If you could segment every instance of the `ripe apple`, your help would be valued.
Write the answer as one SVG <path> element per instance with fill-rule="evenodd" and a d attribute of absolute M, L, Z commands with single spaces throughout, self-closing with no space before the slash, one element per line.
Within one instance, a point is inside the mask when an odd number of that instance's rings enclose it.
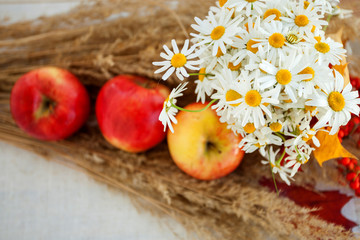
<path fill-rule="evenodd" d="M 96 115 L 101 132 L 107 141 L 116 147 L 129 152 L 140 152 L 145 151 L 153 147 L 159 143 L 165 138 L 166 134 L 161 123 L 158 119 L 163 106 L 164 101 L 170 93 L 169 88 L 139 76 L 121 75 L 112 79 L 104 85 L 100 91 L 96 101 Z"/>
<path fill-rule="evenodd" d="M 44 67 L 29 72 L 21 77 L 15 84 L 11 93 L 10 106 L 12 115 L 18 126 L 30 135 L 41 140 L 58 140 L 63 139 L 71 135 L 81 127 L 88 117 L 90 108 L 90 102 L 88 94 L 85 88 L 75 76 L 66 70 L 54 67 Z"/>
<path fill-rule="evenodd" d="M 227 129 L 227 123 L 221 123 L 215 111 L 210 108 L 203 111 L 195 113 L 182 111 L 177 114 L 176 118 L 178 122 L 174 127 L 174 133 L 169 131 L 167 137 L 168 145 L 170 152 L 172 158 L 178 167 L 186 173 L 195 178 L 202 180 L 213 180 L 224 176 L 235 170 L 240 163 L 245 153 L 238 147 L 241 137 L 234 134 L 231 130 Z M 184 108 L 190 110 L 198 110 L 204 108 L 207 104 L 193 103 Z"/>

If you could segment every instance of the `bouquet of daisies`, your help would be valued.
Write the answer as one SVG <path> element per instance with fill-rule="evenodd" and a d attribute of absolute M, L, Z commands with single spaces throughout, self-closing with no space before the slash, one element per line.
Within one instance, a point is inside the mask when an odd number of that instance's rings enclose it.
<path fill-rule="evenodd" d="M 207 96 L 211 98 L 211 107 L 216 110 L 221 122 L 226 122 L 233 132 L 242 136 L 239 147 L 248 153 L 258 150 L 267 159 L 261 162 L 270 165 L 273 172 L 278 174 L 288 184 L 301 165 L 306 163 L 315 147 L 319 147 L 321 143 L 316 137 L 317 131 L 329 131 L 330 135 L 336 134 L 341 126 L 347 124 L 353 114 L 358 115 L 360 101 L 357 91 L 353 91 L 350 83 L 344 83 L 343 70 L 346 66 L 340 64 L 346 53 L 343 45 L 325 36 L 324 30 L 329 22 L 323 19 L 327 16 L 339 15 L 342 17 L 350 13 L 337 7 L 338 1 L 334 0 L 219 0 L 216 7 L 211 7 L 207 17 L 203 20 L 196 17 L 192 27 L 196 32 L 191 34 L 192 39 L 186 40 L 180 51 L 175 40 L 171 40 L 172 50 L 164 46 L 165 51 L 159 55 L 166 60 L 152 63 L 160 67 L 155 73 L 165 72 L 162 78 L 166 80 L 174 73 L 181 80 L 192 75 L 197 75 L 196 86 L 197 101 L 205 102 Z M 175 116 L 180 108 L 175 104 L 186 88 L 186 81 L 174 89 L 165 102 L 159 120 L 173 132 L 172 123 L 177 124 Z M 190 74 L 186 70 L 193 70 L 199 72 Z"/>

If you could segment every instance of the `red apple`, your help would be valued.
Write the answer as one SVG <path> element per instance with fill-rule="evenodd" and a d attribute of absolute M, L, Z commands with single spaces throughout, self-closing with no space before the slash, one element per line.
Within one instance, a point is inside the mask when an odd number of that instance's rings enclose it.
<path fill-rule="evenodd" d="M 103 135 L 107 141 L 116 147 L 129 152 L 140 152 L 148 150 L 161 142 L 165 138 L 166 134 L 161 123 L 158 119 L 163 106 L 164 101 L 170 93 L 169 89 L 162 85 L 138 76 L 121 75 L 112 79 L 102 87 L 96 101 L 96 114 L 100 129 Z"/>
<path fill-rule="evenodd" d="M 86 120 L 89 114 L 90 104 L 88 93 L 84 87 L 76 77 L 66 70 L 54 67 L 44 67 L 32 71 L 22 76 L 15 84 L 11 93 L 10 106 L 12 115 L 18 126 L 30 135 L 41 140 L 58 140 L 63 139 L 71 135 L 79 129 Z"/>
<path fill-rule="evenodd" d="M 209 108 L 198 113 L 181 111 L 176 117 L 178 123 L 174 126 L 174 133 L 169 131 L 167 137 L 168 145 L 170 152 L 172 158 L 178 167 L 186 173 L 195 178 L 202 180 L 213 180 L 224 176 L 235 170 L 242 160 L 244 153 L 238 146 L 241 140 L 241 136 L 236 136 L 231 130 L 227 129 L 227 123 L 221 123 L 215 111 Z M 194 110 L 203 109 L 207 104 L 194 103 L 185 107 L 185 109 Z"/>

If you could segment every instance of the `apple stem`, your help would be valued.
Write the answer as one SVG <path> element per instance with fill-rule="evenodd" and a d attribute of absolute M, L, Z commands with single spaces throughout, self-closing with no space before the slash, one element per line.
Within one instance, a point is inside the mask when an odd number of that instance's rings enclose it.
<path fill-rule="evenodd" d="M 178 106 L 177 106 L 170 101 L 172 107 L 173 107 L 181 111 L 190 112 L 201 112 L 205 110 L 211 106 L 214 102 L 218 101 L 218 99 L 215 99 L 211 101 L 207 106 L 202 109 L 198 110 L 191 110 L 182 108 Z"/>
<path fill-rule="evenodd" d="M 56 106 L 56 102 L 49 98 L 43 95 L 41 104 L 38 109 L 34 114 L 36 119 L 40 119 L 40 118 L 48 115 L 53 113 L 54 109 Z"/>

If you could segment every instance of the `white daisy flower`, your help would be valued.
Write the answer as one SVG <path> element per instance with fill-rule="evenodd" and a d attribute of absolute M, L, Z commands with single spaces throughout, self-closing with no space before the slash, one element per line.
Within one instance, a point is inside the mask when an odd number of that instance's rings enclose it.
<path fill-rule="evenodd" d="M 253 47 L 253 44 L 254 45 L 260 42 L 261 41 L 257 41 L 257 39 L 261 39 L 262 35 L 260 31 L 259 32 L 260 26 L 260 17 L 257 17 L 254 23 L 250 17 L 247 26 L 247 31 L 240 33 L 235 37 L 233 39 L 234 41 L 232 45 L 233 48 L 236 48 L 236 52 L 233 55 L 231 61 L 233 61 L 236 66 L 238 64 L 246 58 L 249 58 L 253 60 L 259 59 L 257 56 L 257 52 L 259 51 L 258 47 Z"/>
<path fill-rule="evenodd" d="M 197 51 L 193 53 L 195 51 L 195 47 L 188 48 L 189 46 L 189 40 L 185 40 L 184 45 L 180 53 L 179 49 L 174 39 L 171 41 L 173 49 L 173 53 L 165 44 L 163 47 L 166 53 L 161 52 L 160 56 L 165 59 L 165 61 L 159 62 L 153 62 L 153 65 L 158 66 L 162 66 L 161 68 L 155 71 L 155 75 L 156 74 L 166 71 L 162 78 L 163 80 L 167 80 L 170 76 L 172 74 L 175 72 L 177 77 L 181 80 L 184 80 L 184 78 L 189 76 L 185 68 L 192 70 L 199 70 L 199 68 L 195 66 L 200 64 L 202 60 L 188 61 L 198 57 L 201 53 L 201 51 Z"/>
<path fill-rule="evenodd" d="M 232 57 L 237 51 L 237 49 L 231 49 L 227 51 L 229 52 L 225 54 L 219 58 L 218 57 L 218 62 L 219 64 L 215 70 L 216 71 L 221 72 L 221 69 L 226 68 L 237 73 L 241 71 L 247 63 L 247 61 L 236 62 L 232 61 Z"/>
<path fill-rule="evenodd" d="M 306 144 L 292 145 L 289 147 L 285 148 L 285 150 L 288 155 L 285 159 L 285 163 L 286 162 L 284 167 L 288 169 L 292 169 L 291 172 L 290 177 L 293 177 L 298 171 L 301 166 L 309 161 L 311 153 L 314 150 L 309 145 L 305 143 Z"/>
<path fill-rule="evenodd" d="M 222 53 L 217 56 L 212 56 L 211 49 L 207 48 L 202 48 L 202 52 L 199 58 L 203 60 L 202 63 L 203 66 L 206 66 L 206 69 L 209 69 L 211 72 L 217 67 L 220 60 L 222 56 Z"/>
<path fill-rule="evenodd" d="M 282 144 L 282 139 L 278 136 L 274 135 L 272 131 L 269 127 L 260 127 L 262 128 L 255 129 L 254 132 L 246 135 L 244 136 L 239 145 L 239 149 L 240 148 L 247 153 L 250 153 L 258 150 L 264 157 L 266 154 L 265 148 L 269 146 L 270 145 L 274 145 L 281 146 Z M 251 124 L 254 129 L 254 125 L 251 123 L 249 123 L 250 126 Z"/>
<path fill-rule="evenodd" d="M 207 75 L 210 72 L 208 68 L 202 67 L 199 72 L 198 80 L 195 81 L 196 86 L 195 90 L 195 94 L 197 94 L 197 98 L 196 101 L 198 102 L 201 100 L 202 103 L 205 103 L 206 96 L 210 96 L 212 94 L 213 90 L 213 89 L 211 86 L 211 81 L 213 80 L 213 76 Z"/>
<path fill-rule="evenodd" d="M 309 64 L 309 65 L 299 72 L 299 74 L 310 74 L 311 76 L 310 78 L 304 79 L 301 81 L 299 83 L 298 93 L 300 97 L 302 97 L 306 98 L 310 95 L 314 94 L 316 90 L 316 88 L 320 86 L 321 87 L 328 82 L 326 80 L 328 75 L 332 73 L 331 69 L 327 66 L 317 64 L 315 59 L 310 57 L 307 57 L 303 59 L 303 61 Z"/>
<path fill-rule="evenodd" d="M 218 0 L 215 7 L 211 7 L 207 17 L 202 20 L 195 18 L 195 22 L 192 26 L 196 31 L 190 34 L 193 47 L 189 48 L 189 40 L 185 41 L 183 49 L 179 51 L 176 42 L 172 39 L 173 51 L 164 46 L 165 53 L 160 54 L 166 61 L 153 63 L 161 68 L 156 73 L 164 72 L 164 80 L 174 73 L 182 80 L 189 75 L 186 71 L 193 70 L 201 72 L 196 82 L 195 92 L 197 101 L 205 102 L 207 97 L 213 99 L 212 109 L 215 109 L 221 123 L 226 123 L 228 129 L 242 136 L 239 147 L 248 152 L 258 151 L 269 160 L 261 162 L 270 165 L 273 173 L 278 173 L 288 185 L 299 168 L 309 160 L 312 151 L 321 144 L 316 135 L 318 131 L 330 131 L 321 128 L 332 127 L 331 134 L 336 133 L 340 126 L 346 124 L 350 119 L 352 114 L 358 115 L 360 112 L 358 92 L 352 92 L 350 84 L 344 87 L 344 81 L 340 62 L 346 53 L 342 44 L 325 37 L 324 26 L 328 24 L 324 19 L 324 14 L 344 16 L 348 14 L 337 7 L 339 0 Z M 180 84 L 169 96 L 158 119 L 164 124 L 164 131 L 168 126 L 173 133 L 173 124 L 177 123 L 175 116 L 180 108 L 176 105 L 176 98 L 182 95 L 186 85 Z M 329 68 L 329 64 L 336 66 L 333 70 Z M 314 126 L 313 122 L 315 118 L 319 120 Z"/>
<path fill-rule="evenodd" d="M 307 143 L 311 140 L 316 147 L 320 147 L 320 142 L 316 137 L 316 133 L 319 131 L 310 127 L 310 122 L 307 124 L 301 123 L 300 127 L 298 127 L 299 133 L 300 134 L 296 135 L 292 133 L 285 133 L 286 137 L 287 136 L 292 138 L 286 140 L 285 145 L 287 147 L 302 145 L 307 145 Z"/>
<path fill-rule="evenodd" d="M 220 11 L 221 13 L 222 7 L 223 6 L 221 6 L 219 1 L 217 1 L 216 4 L 216 6 L 210 6 L 209 11 L 214 13 L 215 14 L 219 13 Z"/>
<path fill-rule="evenodd" d="M 212 55 L 216 56 L 219 50 L 219 48 L 224 55 L 227 51 L 227 45 L 231 45 L 233 43 L 232 38 L 237 34 L 243 30 L 238 26 L 244 18 L 237 17 L 233 19 L 231 18 L 233 14 L 233 10 L 221 9 L 223 10 L 216 15 L 209 11 L 209 15 L 208 19 L 202 20 L 196 17 L 194 18 L 197 24 L 192 24 L 191 27 L 200 33 L 198 34 L 191 33 L 191 36 L 195 37 L 198 42 L 195 46 L 205 47 L 203 46 L 212 47 Z"/>
<path fill-rule="evenodd" d="M 266 5 L 263 0 L 230 0 L 225 3 L 225 7 L 231 8 L 235 8 L 237 13 L 245 12 L 246 16 L 248 16 L 248 17 L 253 14 L 255 15 L 254 12 L 254 10 L 257 14 L 262 15 L 265 7 L 266 7 Z"/>
<path fill-rule="evenodd" d="M 250 78 L 245 78 L 242 73 L 240 76 L 241 81 L 240 98 L 229 103 L 234 104 L 240 104 L 234 111 L 234 115 L 240 119 L 242 119 L 242 127 L 249 122 L 253 122 L 256 128 L 265 125 L 264 113 L 271 118 L 272 116 L 271 112 L 268 108 L 269 104 L 277 104 L 279 100 L 275 97 L 275 89 L 265 91 L 260 89 Z"/>
<path fill-rule="evenodd" d="M 243 97 L 240 93 L 242 86 L 238 80 L 239 74 L 234 72 L 227 68 L 222 68 L 221 72 L 216 73 L 215 79 L 218 81 L 212 83 L 212 87 L 217 91 L 210 97 L 213 99 L 218 99 L 218 102 L 211 107 L 218 112 L 225 109 L 231 109 L 227 113 L 227 118 L 229 118 L 232 113 L 233 109 L 241 103 L 237 102 Z"/>
<path fill-rule="evenodd" d="M 281 20 L 280 18 L 286 13 L 285 9 L 289 6 L 290 2 L 281 0 L 270 0 L 266 1 L 266 9 L 264 9 L 263 19 L 272 18 L 271 20 L 279 21 Z"/>
<path fill-rule="evenodd" d="M 283 128 L 284 124 L 285 123 L 281 120 L 277 120 L 276 118 L 272 118 L 267 124 L 271 130 L 275 133 L 281 132 Z"/>
<path fill-rule="evenodd" d="M 230 128 L 230 125 L 239 125 L 236 123 L 238 123 L 237 119 L 232 116 L 231 113 L 231 109 L 222 109 L 217 112 L 218 116 L 220 117 L 219 120 L 222 123 L 226 123 L 229 125 L 226 127 Z M 238 131 L 234 131 L 235 135 L 237 132 Z"/>
<path fill-rule="evenodd" d="M 285 163 L 285 168 L 292 169 L 290 175 L 290 177 L 292 177 L 296 174 L 303 163 L 297 159 L 302 155 L 300 155 L 295 152 L 291 155 L 287 156 L 285 159 L 286 165 Z"/>
<path fill-rule="evenodd" d="M 284 129 L 284 132 L 285 136 L 295 137 L 301 134 L 301 132 L 300 128 L 303 129 L 310 128 L 310 124 L 313 118 L 309 111 L 304 113 L 303 109 L 299 109 L 291 108 L 286 110 L 287 112 L 286 117 L 287 125 Z"/>
<path fill-rule="evenodd" d="M 265 59 L 267 59 L 267 53 L 263 50 L 262 46 L 258 46 L 258 50 L 260 50 L 255 54 L 249 53 L 250 58 L 249 56 L 247 63 L 245 64 L 244 65 L 245 70 L 247 70 L 251 72 L 256 72 L 257 76 L 256 75 L 256 79 L 260 76 L 260 72 L 261 72 L 259 65 L 260 65 L 262 60 Z"/>
<path fill-rule="evenodd" d="M 341 43 L 336 42 L 330 38 L 323 40 L 322 37 L 317 37 L 315 38 L 304 38 L 308 41 L 305 43 L 309 49 L 311 49 L 312 55 L 314 57 L 318 60 L 318 64 L 322 65 L 323 64 L 327 64 L 329 63 L 333 65 L 337 65 L 341 63 L 340 62 L 343 56 L 345 56 L 346 51 Z"/>
<path fill-rule="evenodd" d="M 325 13 L 332 14 L 333 12 L 333 8 L 339 4 L 339 0 L 311 0 L 311 1 L 315 6 L 320 8 L 321 10 L 321 15 L 324 15 Z"/>
<path fill-rule="evenodd" d="M 178 111 L 179 110 L 172 105 L 176 105 L 177 99 L 175 98 L 183 96 L 182 92 L 186 90 L 186 85 L 189 83 L 187 82 L 180 84 L 174 89 L 173 89 L 168 97 L 164 102 L 163 108 L 159 116 L 159 120 L 161 121 L 164 126 L 164 130 L 165 132 L 167 125 L 171 131 L 171 132 L 175 132 L 172 126 L 172 122 L 177 125 L 177 121 L 175 117 Z"/>
<path fill-rule="evenodd" d="M 281 61 L 279 61 L 279 65 L 278 67 L 264 60 L 262 62 L 259 66 L 261 70 L 265 71 L 268 74 L 259 78 L 258 81 L 261 87 L 265 89 L 274 87 L 275 92 L 275 96 L 277 99 L 280 93 L 284 88 L 285 93 L 289 96 L 293 103 L 297 101 L 299 82 L 303 80 L 308 79 L 313 76 L 309 74 L 301 74 L 301 71 L 306 67 L 308 63 L 302 61 L 302 55 L 296 55 L 296 51 L 292 55 L 285 58 Z"/>
<path fill-rule="evenodd" d="M 318 129 L 328 125 L 332 127 L 330 134 L 331 135 L 335 134 L 339 129 L 340 125 L 345 125 L 351 118 L 351 113 L 352 113 L 358 116 L 360 109 L 358 105 L 360 102 L 358 91 L 351 91 L 352 87 L 350 83 L 344 87 L 344 79 L 342 75 L 335 70 L 335 77 L 332 81 L 325 85 L 323 89 L 317 93 L 309 97 L 310 100 L 306 103 L 310 106 L 315 106 L 323 109 L 323 113 L 318 122 L 315 124 L 314 129 Z"/>
<path fill-rule="evenodd" d="M 304 5 L 304 0 L 299 1 L 299 3 L 294 3 L 291 8 L 286 9 L 287 17 L 280 18 L 289 25 L 292 30 L 297 32 L 301 35 L 305 34 L 309 37 L 313 36 L 312 32 L 316 28 L 321 29 L 323 25 L 328 25 L 328 22 L 324 20 L 321 20 L 322 16 L 318 14 L 318 8 L 314 6 L 314 4 L 307 2 L 308 4 Z"/>
<path fill-rule="evenodd" d="M 295 103 L 291 102 L 291 103 L 286 104 L 283 110 L 292 111 L 294 112 L 303 118 L 310 119 L 318 114 L 319 111 L 318 111 L 317 107 L 307 105 L 308 98 L 306 98 L 302 97 L 297 99 L 299 100 Z M 303 120 L 302 118 L 299 122 L 298 120 L 297 123 L 301 123 Z M 313 93 L 316 94 L 316 91 Z M 312 95 L 308 95 L 306 96 L 310 96 Z"/>
<path fill-rule="evenodd" d="M 258 48 L 261 46 L 263 50 L 267 53 L 266 59 L 271 62 L 274 62 L 278 60 L 278 58 L 283 59 L 286 54 L 291 50 L 289 48 L 290 44 L 286 40 L 286 36 L 289 31 L 289 28 L 285 26 L 282 22 L 278 21 L 272 21 L 268 23 L 266 21 L 263 25 L 263 28 L 260 28 L 263 37 L 259 41 L 259 43 L 253 45 L 253 48 Z"/>
<path fill-rule="evenodd" d="M 333 9 L 332 15 L 337 16 L 341 19 L 343 19 L 352 17 L 353 13 L 353 10 L 349 10 L 340 8 L 339 6 L 335 6 Z"/>
<path fill-rule="evenodd" d="M 267 157 L 267 161 L 261 161 L 263 165 L 264 164 L 270 164 L 271 167 L 274 174 L 276 174 L 278 173 L 281 179 L 288 185 L 290 185 L 290 183 L 289 179 L 292 180 L 293 180 L 291 176 L 290 176 L 292 171 L 291 169 L 284 167 L 286 166 L 281 166 L 281 164 L 276 160 L 278 160 L 277 157 L 279 154 L 280 149 L 274 152 L 272 147 L 271 146 L 266 157 Z"/>

